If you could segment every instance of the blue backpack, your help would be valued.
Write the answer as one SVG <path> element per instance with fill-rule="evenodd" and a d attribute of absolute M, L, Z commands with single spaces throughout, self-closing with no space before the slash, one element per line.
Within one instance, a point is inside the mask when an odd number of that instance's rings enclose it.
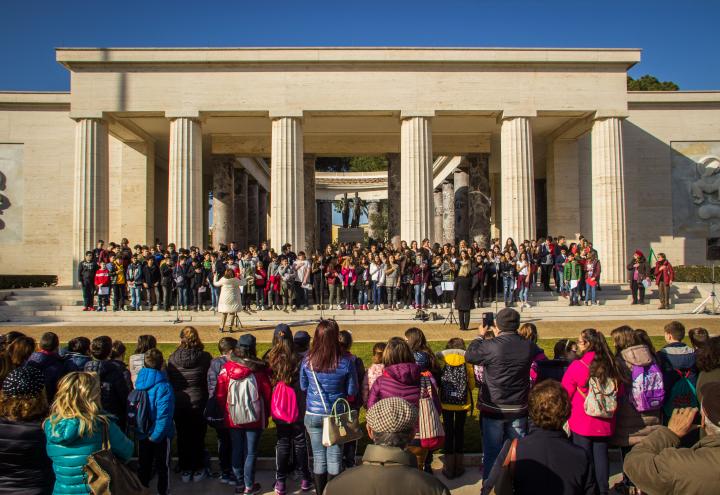
<path fill-rule="evenodd" d="M 143 390 L 133 389 L 128 396 L 127 421 L 128 426 L 134 430 L 137 437 L 141 439 L 149 437 L 152 432 L 153 425 L 151 420 L 149 396 L 147 390 Z"/>

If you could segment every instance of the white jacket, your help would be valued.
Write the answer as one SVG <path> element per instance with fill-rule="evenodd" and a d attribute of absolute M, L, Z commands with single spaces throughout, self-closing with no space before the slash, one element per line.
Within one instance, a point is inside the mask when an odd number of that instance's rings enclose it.
<path fill-rule="evenodd" d="M 372 262 L 369 268 L 371 280 L 381 286 L 385 286 L 385 265 L 386 264 L 382 263 L 378 265 Z"/>
<path fill-rule="evenodd" d="M 237 313 L 241 311 L 240 297 L 241 291 L 241 281 L 237 278 L 228 278 L 216 276 L 214 281 L 214 285 L 221 288 L 218 303 L 217 311 L 220 313 Z"/>

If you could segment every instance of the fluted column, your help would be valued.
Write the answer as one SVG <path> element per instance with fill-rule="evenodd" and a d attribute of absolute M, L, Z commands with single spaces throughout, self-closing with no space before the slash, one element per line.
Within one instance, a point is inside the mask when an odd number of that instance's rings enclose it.
<path fill-rule="evenodd" d="M 434 211 L 433 220 L 433 237 L 431 240 L 433 244 L 436 243 L 441 244 L 443 241 L 443 194 L 441 187 L 433 191 L 433 207 Z"/>
<path fill-rule="evenodd" d="M 247 195 L 248 213 L 248 244 L 258 247 L 260 242 L 259 235 L 259 225 L 258 210 L 259 206 L 258 201 L 258 183 L 253 181 L 248 183 Z"/>
<path fill-rule="evenodd" d="M 109 223 L 108 211 L 109 207 L 108 133 L 106 124 L 100 119 L 93 118 L 77 119 L 76 126 L 75 147 L 74 182 L 73 237 L 73 283 L 77 284 L 77 264 L 84 259 L 85 252 L 93 249 L 98 240 L 108 241 Z"/>
<path fill-rule="evenodd" d="M 460 240 L 468 240 L 469 226 L 469 205 L 468 201 L 469 187 L 469 175 L 467 171 L 462 169 L 458 169 L 454 171 L 453 183 L 454 181 L 455 211 L 455 236 Z"/>
<path fill-rule="evenodd" d="M 626 279 L 626 230 L 622 128 L 622 119 L 615 117 L 595 119 L 591 133 L 592 203 L 593 247 L 597 250 L 599 259 L 602 264 L 601 281 L 609 283 L 623 283 Z"/>
<path fill-rule="evenodd" d="M 433 221 L 431 212 L 433 196 L 432 171 L 432 152 L 431 119 L 427 117 L 410 117 L 402 119 L 401 130 L 401 175 L 400 179 L 401 187 L 401 238 L 409 243 L 413 240 L 420 242 L 426 238 L 433 239 Z"/>
<path fill-rule="evenodd" d="M 529 117 L 510 117 L 502 120 L 501 131 L 501 232 L 503 245 L 508 237 L 512 238 L 518 243 L 535 238 L 535 205 L 532 137 Z"/>
<path fill-rule="evenodd" d="M 400 164 L 401 164 L 400 155 L 396 153 L 386 154 L 388 162 L 388 238 L 393 246 L 398 248 L 400 244 L 401 191 L 400 186 L 401 169 Z"/>
<path fill-rule="evenodd" d="M 289 242 L 294 249 L 301 249 L 305 242 L 304 189 L 303 164 L 303 135 L 301 119 L 297 117 L 277 117 L 272 122 L 271 192 L 271 215 L 272 219 L 270 233 L 271 245 L 278 253 L 283 245 Z"/>
<path fill-rule="evenodd" d="M 233 236 L 232 240 L 236 242 L 238 247 L 242 249 L 246 248 L 248 244 L 248 223 L 249 219 L 248 212 L 248 173 L 243 169 L 237 167 L 234 171 L 234 193 L 233 216 L 234 219 Z"/>
<path fill-rule="evenodd" d="M 380 202 L 376 200 L 367 201 L 368 234 L 372 240 L 377 240 L 377 233 L 374 228 L 375 223 L 375 217 L 381 213 L 381 207 Z"/>
<path fill-rule="evenodd" d="M 233 169 L 234 157 L 230 156 L 217 156 L 213 158 L 213 212 L 212 243 L 214 248 L 218 249 L 221 244 L 228 245 L 232 239 L 233 235 L 233 208 L 234 200 Z"/>
<path fill-rule="evenodd" d="M 264 188 L 260 187 L 258 189 L 258 212 L 259 242 L 261 243 L 268 240 L 268 231 L 267 227 L 268 213 L 268 201 L 267 192 Z"/>
<path fill-rule="evenodd" d="M 304 247 L 296 246 L 296 250 L 306 250 L 308 255 L 316 248 L 316 227 L 317 216 L 315 194 L 316 185 L 315 180 L 315 170 L 316 156 L 312 154 L 305 154 L 303 162 L 304 178 L 304 210 L 305 218 L 304 222 L 305 232 Z"/>
<path fill-rule="evenodd" d="M 469 219 L 468 234 L 470 242 L 477 242 L 480 247 L 489 248 L 491 237 L 490 230 L 493 206 L 489 168 L 489 153 L 476 154 L 467 156 L 469 181 L 468 196 L 468 215 Z"/>
<path fill-rule="evenodd" d="M 177 117 L 170 120 L 169 167 L 168 212 L 168 243 L 175 243 L 177 247 L 204 246 L 206 243 L 203 231 L 202 178 L 202 140 L 200 124 L 195 118 Z"/>
<path fill-rule="evenodd" d="M 455 192 L 453 183 L 449 181 L 444 181 L 442 185 L 443 223 L 442 243 L 445 244 L 449 243 L 454 245 L 455 241 Z"/>

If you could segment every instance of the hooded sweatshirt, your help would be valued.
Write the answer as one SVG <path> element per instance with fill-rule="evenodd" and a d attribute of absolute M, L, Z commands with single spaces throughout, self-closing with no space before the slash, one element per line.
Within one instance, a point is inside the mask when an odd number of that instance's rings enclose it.
<path fill-rule="evenodd" d="M 86 483 L 86 476 L 83 471 L 83 467 L 87 464 L 87 457 L 101 449 L 102 445 L 103 427 L 99 418 L 96 422 L 93 434 L 79 435 L 79 420 L 75 418 L 61 419 L 54 427 L 49 419 L 44 424 L 44 429 L 47 440 L 47 453 L 53 463 L 56 479 L 53 495 L 90 494 L 90 488 Z M 128 460 L 133 452 L 133 442 L 123 434 L 112 418 L 110 417 L 108 431 L 112 452 L 124 462 Z"/>
<path fill-rule="evenodd" d="M 174 434 L 173 418 L 175 403 L 175 396 L 172 387 L 169 382 L 166 373 L 152 368 L 141 368 L 137 376 L 135 387 L 138 390 L 145 390 L 148 394 L 149 410 L 152 427 L 152 431 L 148 438 L 155 443 L 166 438 L 172 438 Z"/>
<path fill-rule="evenodd" d="M 420 391 L 420 379 L 421 375 L 420 368 L 416 363 L 400 363 L 394 365 L 386 366 L 383 371 L 381 376 L 378 377 L 370 390 L 367 402 L 367 408 L 368 410 L 377 402 L 383 399 L 393 397 L 398 397 L 406 400 L 415 407 L 419 407 Z"/>
<path fill-rule="evenodd" d="M 215 395 L 218 404 L 225 413 L 225 422 L 226 426 L 231 428 L 254 429 L 264 429 L 267 425 L 267 421 L 270 414 L 271 387 L 269 370 L 264 362 L 255 358 L 249 359 L 238 358 L 232 354 L 229 361 L 224 365 L 217 378 L 217 386 L 215 391 Z M 263 403 L 263 409 L 261 417 L 257 422 L 240 425 L 236 425 L 232 421 L 227 403 L 228 391 L 231 380 L 242 380 L 247 378 L 252 374 L 255 378 L 259 393 Z"/>
<path fill-rule="evenodd" d="M 612 445 L 624 447 L 634 445 L 661 426 L 661 408 L 656 411 L 638 412 L 632 404 L 630 398 L 632 387 L 625 387 L 625 393 L 619 397 L 615 431 L 611 440 Z M 647 346 L 643 345 L 638 345 L 624 349 L 616 359 L 619 368 L 629 380 L 631 376 L 631 371 L 633 366 L 647 367 L 654 363 L 654 358 Z"/>

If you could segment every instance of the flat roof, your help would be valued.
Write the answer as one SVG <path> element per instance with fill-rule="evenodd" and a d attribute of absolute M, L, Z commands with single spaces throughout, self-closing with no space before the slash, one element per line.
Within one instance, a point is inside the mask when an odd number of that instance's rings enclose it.
<path fill-rule="evenodd" d="M 628 103 L 670 103 L 716 103 L 720 102 L 720 91 L 628 91 Z"/>
<path fill-rule="evenodd" d="M 69 109 L 71 97 L 70 92 L 18 91 L 0 91 L 0 105 L 5 107 L 12 106 L 65 106 Z"/>
<path fill-rule="evenodd" d="M 231 63 L 245 64 L 250 63 L 487 63 L 560 63 L 621 64 L 629 68 L 640 61 L 641 50 L 636 48 L 484 48 L 462 47 L 455 48 L 439 47 L 285 47 L 195 48 L 88 48 L 56 48 L 56 60 L 69 68 L 76 64 L 95 64 L 118 63 L 143 64 L 182 63 L 198 64 Z"/>

